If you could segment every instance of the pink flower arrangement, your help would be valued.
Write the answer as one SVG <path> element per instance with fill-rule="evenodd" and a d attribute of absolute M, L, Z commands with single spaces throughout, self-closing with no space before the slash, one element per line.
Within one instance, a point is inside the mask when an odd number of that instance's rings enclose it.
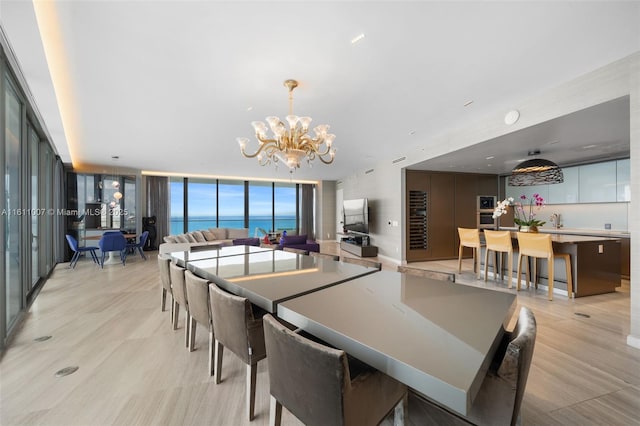
<path fill-rule="evenodd" d="M 495 218 L 505 214 L 509 205 L 513 205 L 515 214 L 514 221 L 518 226 L 536 226 L 536 227 L 544 225 L 547 222 L 536 219 L 537 211 L 541 210 L 545 205 L 544 200 L 539 194 L 535 193 L 530 199 L 525 195 L 520 195 L 520 202 L 514 202 L 514 198 L 510 197 L 498 203 L 493 214 L 493 218 Z"/>

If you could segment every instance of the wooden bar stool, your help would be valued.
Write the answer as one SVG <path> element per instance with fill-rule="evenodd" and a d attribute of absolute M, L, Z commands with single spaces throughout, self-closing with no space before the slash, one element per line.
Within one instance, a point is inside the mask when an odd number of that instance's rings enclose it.
<path fill-rule="evenodd" d="M 485 262 L 484 270 L 485 282 L 487 281 L 488 269 L 488 259 L 489 251 L 494 251 L 495 255 L 494 260 L 494 278 L 497 276 L 499 267 L 501 279 L 505 279 L 502 268 L 502 257 L 503 253 L 507 253 L 508 263 L 508 288 L 512 288 L 513 251 L 510 231 L 500 231 L 484 230 L 485 240 L 486 245 L 484 262 Z M 500 259 L 500 262 L 497 261 L 499 255 Z"/>
<path fill-rule="evenodd" d="M 542 258 L 547 259 L 549 275 L 548 280 L 548 297 L 550 301 L 553 300 L 554 268 L 554 258 L 563 258 L 566 264 L 567 290 L 569 299 L 573 297 L 573 292 L 570 255 L 566 253 L 553 253 L 551 234 L 526 233 L 518 232 L 517 234 L 519 249 L 517 276 L 517 290 L 520 290 L 521 262 L 524 256 L 533 257 L 533 276 L 535 285 L 537 289 L 537 275 L 536 271 L 537 267 L 536 262 L 537 258 Z M 527 287 L 529 287 L 530 277 L 530 273 L 529 262 L 527 262 L 527 269 L 526 273 Z"/>
<path fill-rule="evenodd" d="M 480 248 L 481 246 L 478 229 L 458 228 L 459 237 L 460 243 L 459 248 L 458 273 L 461 273 L 461 265 L 462 261 L 463 247 L 469 247 L 473 249 L 474 271 L 476 272 L 476 276 L 479 280 L 480 274 Z"/>

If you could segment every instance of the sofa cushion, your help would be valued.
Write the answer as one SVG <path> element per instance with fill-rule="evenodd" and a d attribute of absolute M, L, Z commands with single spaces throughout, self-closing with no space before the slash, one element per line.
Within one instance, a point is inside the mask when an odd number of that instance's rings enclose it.
<path fill-rule="evenodd" d="M 192 243 L 196 243 L 197 241 L 194 237 L 191 232 L 184 234 L 188 241 L 188 242 Z"/>
<path fill-rule="evenodd" d="M 256 246 L 260 246 L 260 239 L 258 238 L 240 238 L 238 239 L 233 239 L 232 244 L 235 245 L 241 245 Z"/>
<path fill-rule="evenodd" d="M 281 241 L 282 247 L 286 247 L 291 245 L 304 244 L 307 242 L 307 235 L 287 235 L 282 237 Z"/>
<path fill-rule="evenodd" d="M 227 231 L 228 231 L 227 238 L 232 239 L 247 238 L 248 236 L 248 228 L 228 228 Z"/>
<path fill-rule="evenodd" d="M 176 236 L 164 236 L 163 239 L 166 243 L 176 243 L 177 241 L 175 237 Z"/>
<path fill-rule="evenodd" d="M 201 231 L 201 232 L 206 241 L 214 241 L 217 239 L 215 235 L 211 232 L 207 230 L 206 230 Z"/>
<path fill-rule="evenodd" d="M 195 238 L 196 242 L 205 242 L 207 241 L 203 235 L 201 231 L 194 231 L 190 234 Z"/>
<path fill-rule="evenodd" d="M 180 234 L 175 236 L 175 239 L 177 243 L 188 243 L 190 242 L 184 234 Z"/>
<path fill-rule="evenodd" d="M 228 238 L 227 233 L 227 228 L 209 228 L 209 232 L 210 232 L 214 235 L 216 240 L 221 240 L 226 239 Z"/>

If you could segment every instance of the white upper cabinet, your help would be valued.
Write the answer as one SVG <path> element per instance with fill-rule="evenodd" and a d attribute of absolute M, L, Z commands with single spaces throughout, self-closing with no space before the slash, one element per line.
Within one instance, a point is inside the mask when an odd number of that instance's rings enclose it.
<path fill-rule="evenodd" d="M 616 202 L 617 196 L 616 171 L 616 161 L 593 164 L 579 166 L 579 202 L 583 203 L 596 202 Z"/>
<path fill-rule="evenodd" d="M 616 168 L 617 184 L 617 202 L 626 202 L 630 201 L 630 159 L 625 159 L 623 160 L 619 160 L 616 162 L 617 170 Z"/>
<path fill-rule="evenodd" d="M 537 194 L 542 197 L 545 201 L 545 203 L 548 203 L 549 189 L 549 185 L 521 186 L 511 186 L 507 184 L 505 189 L 506 197 L 513 197 L 515 202 L 521 202 L 521 196 L 523 195 L 527 197 L 524 203 L 528 203 L 533 198 L 533 194 Z"/>
<path fill-rule="evenodd" d="M 569 167 L 563 169 L 564 182 L 559 184 L 552 184 L 548 185 L 548 199 L 546 200 L 548 204 L 554 204 L 579 203 L 579 167 Z"/>

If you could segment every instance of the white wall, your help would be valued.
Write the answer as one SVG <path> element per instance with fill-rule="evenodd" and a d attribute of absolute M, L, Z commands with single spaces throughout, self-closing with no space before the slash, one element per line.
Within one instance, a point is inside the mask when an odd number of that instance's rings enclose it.
<path fill-rule="evenodd" d="M 441 155 L 589 107 L 630 94 L 631 122 L 631 201 L 628 206 L 629 212 L 636 212 L 640 197 L 640 51 L 632 55 L 598 69 L 516 104 L 508 104 L 488 115 L 481 121 L 470 123 L 465 127 L 454 129 L 447 129 L 437 137 L 423 141 L 423 145 L 404 154 L 411 160 L 392 165 L 390 160 L 374 166 L 374 172 L 367 175 L 361 172 L 343 179 L 338 185 L 344 189 L 344 198 L 355 197 L 368 197 L 375 200 L 376 225 L 372 236 L 381 254 L 402 261 L 404 241 L 403 226 L 391 227 L 382 224 L 388 219 L 404 220 L 403 190 L 404 186 L 403 174 L 400 168 Z M 640 284 L 633 284 L 640 281 L 640 261 L 634 260 L 640 257 L 640 214 L 635 213 L 629 216 L 628 228 L 631 233 L 631 333 L 627 340 L 629 344 L 640 348 Z M 521 119 L 512 126 L 505 125 L 503 120 L 504 112 L 515 108 L 521 112 Z M 381 144 L 389 141 L 376 141 Z"/>

